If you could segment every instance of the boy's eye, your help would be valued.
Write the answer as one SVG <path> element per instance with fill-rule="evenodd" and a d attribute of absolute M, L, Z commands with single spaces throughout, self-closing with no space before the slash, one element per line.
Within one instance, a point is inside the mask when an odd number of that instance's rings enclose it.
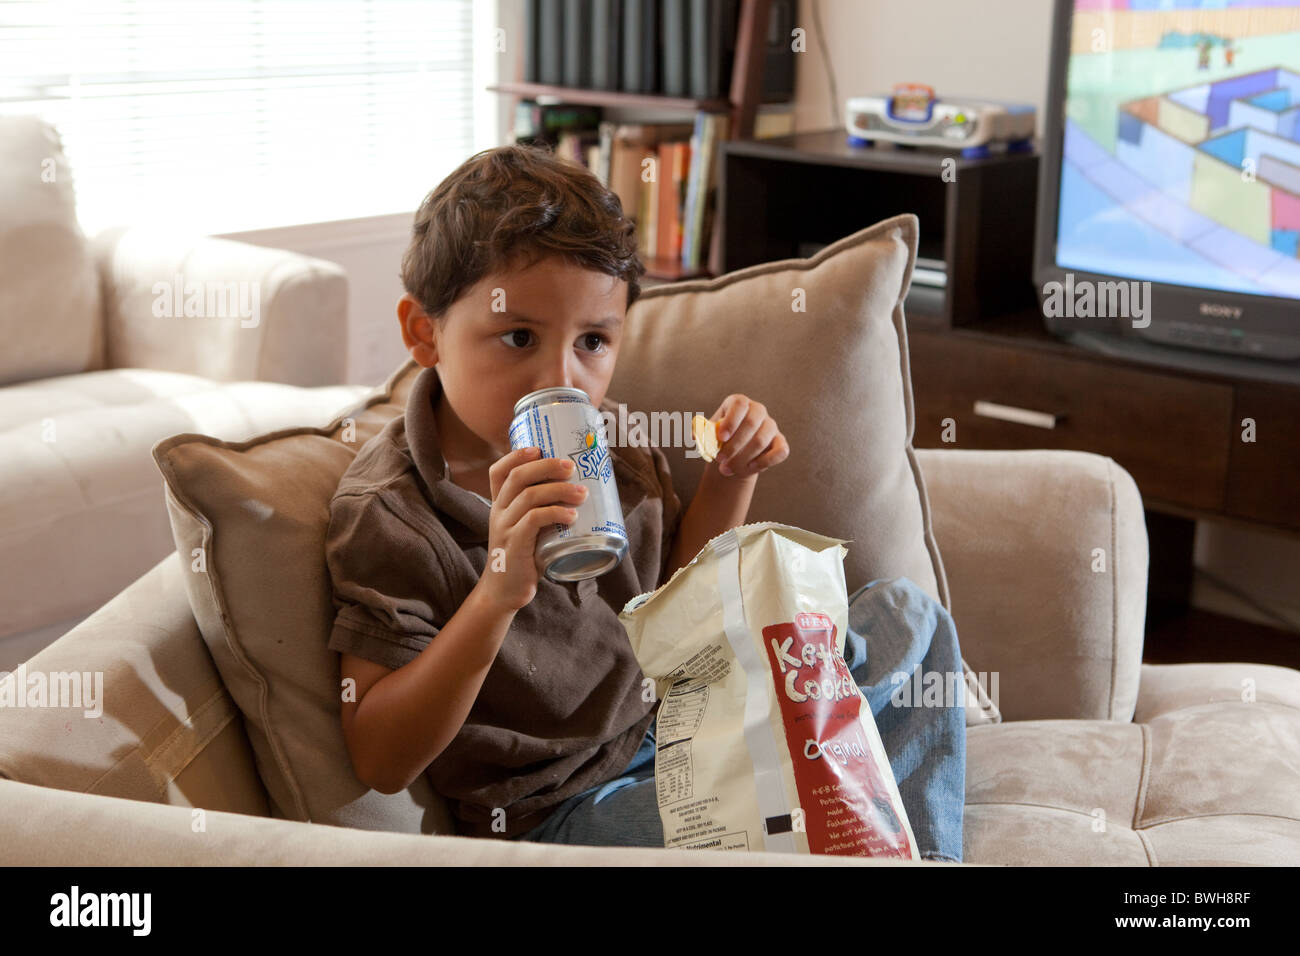
<path fill-rule="evenodd" d="M 527 348 L 532 342 L 533 333 L 526 329 L 516 329 L 503 333 L 500 337 L 504 344 L 512 348 Z M 606 343 L 605 337 L 597 333 L 588 333 L 578 339 L 579 347 L 592 352 L 600 352 Z"/>

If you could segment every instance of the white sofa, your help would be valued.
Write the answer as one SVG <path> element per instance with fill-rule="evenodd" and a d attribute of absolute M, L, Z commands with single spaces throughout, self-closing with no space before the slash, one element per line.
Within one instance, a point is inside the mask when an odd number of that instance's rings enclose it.
<path fill-rule="evenodd" d="M 112 228 L 88 240 L 76 220 L 74 181 L 56 129 L 36 116 L 0 116 L 0 431 L 0 672 L 33 655 L 174 550 L 158 472 L 149 450 L 161 438 L 188 430 L 236 441 L 274 428 L 328 420 L 367 389 L 345 385 L 347 279 L 338 265 L 289 252 L 153 229 Z M 244 290 L 249 309 L 240 310 L 229 290 Z M 182 308 L 166 314 L 179 288 Z M 184 315 L 187 298 L 201 315 Z"/>

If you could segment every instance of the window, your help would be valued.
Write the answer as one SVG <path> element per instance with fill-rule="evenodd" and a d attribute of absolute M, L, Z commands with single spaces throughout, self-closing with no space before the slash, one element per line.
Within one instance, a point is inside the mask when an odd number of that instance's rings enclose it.
<path fill-rule="evenodd" d="M 158 223 L 205 233 L 221 233 L 412 211 L 428 191 L 476 149 L 474 99 L 490 79 L 475 72 L 475 12 L 466 0 L 0 0 L 0 111 L 41 114 L 59 128 L 75 179 L 79 219 L 88 235 L 110 225 Z"/>

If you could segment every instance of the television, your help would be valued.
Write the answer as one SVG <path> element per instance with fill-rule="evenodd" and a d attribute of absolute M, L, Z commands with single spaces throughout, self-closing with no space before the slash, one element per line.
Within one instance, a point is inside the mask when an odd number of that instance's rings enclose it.
<path fill-rule="evenodd" d="M 1253 378 L 1300 382 L 1300 0 L 1056 0 L 1034 254 L 1034 276 L 1047 329 L 1082 346 L 1152 362 Z"/>

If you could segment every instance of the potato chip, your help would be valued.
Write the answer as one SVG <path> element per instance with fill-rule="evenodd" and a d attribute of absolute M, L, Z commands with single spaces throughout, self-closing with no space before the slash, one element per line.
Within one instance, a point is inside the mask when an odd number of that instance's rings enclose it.
<path fill-rule="evenodd" d="M 717 436 L 717 423 L 706 418 L 702 415 L 696 414 L 691 421 L 695 444 L 701 455 L 706 462 L 711 462 L 717 457 L 720 447 Z"/>

